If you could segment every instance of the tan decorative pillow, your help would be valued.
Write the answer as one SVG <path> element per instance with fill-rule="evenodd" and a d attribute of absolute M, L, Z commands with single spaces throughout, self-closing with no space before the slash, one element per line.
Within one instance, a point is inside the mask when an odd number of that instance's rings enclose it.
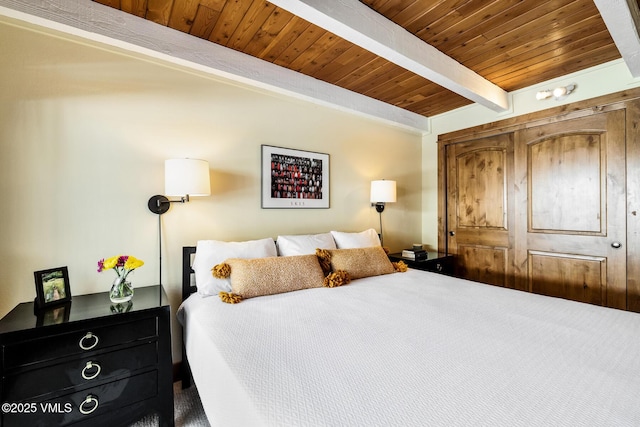
<path fill-rule="evenodd" d="M 302 255 L 298 256 L 272 257 L 252 259 L 229 259 L 224 262 L 231 267 L 231 285 L 233 293 L 239 295 L 243 298 L 249 298 L 323 286 L 324 276 L 316 255 Z"/>
<path fill-rule="evenodd" d="M 331 267 L 332 271 L 343 270 L 347 272 L 351 279 L 355 279 L 386 274 L 394 273 L 394 267 L 381 246 L 372 246 L 374 247 L 345 249 L 329 250 L 331 257 Z"/>

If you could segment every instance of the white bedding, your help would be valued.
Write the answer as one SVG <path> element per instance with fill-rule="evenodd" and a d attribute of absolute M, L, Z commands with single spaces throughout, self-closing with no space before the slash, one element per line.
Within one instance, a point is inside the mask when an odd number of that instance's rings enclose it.
<path fill-rule="evenodd" d="M 179 320 L 187 323 L 185 335 L 187 354 L 196 384 L 212 426 L 626 426 L 640 426 L 640 314 L 631 313 L 495 287 L 416 270 L 356 280 L 344 287 L 311 289 L 245 300 L 235 305 L 224 304 L 216 297 L 191 296 L 179 309 Z"/>

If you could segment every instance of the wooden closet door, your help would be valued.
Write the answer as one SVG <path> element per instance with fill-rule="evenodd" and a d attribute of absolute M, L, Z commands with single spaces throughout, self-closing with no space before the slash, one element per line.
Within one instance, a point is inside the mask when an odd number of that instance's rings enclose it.
<path fill-rule="evenodd" d="M 513 170 L 513 134 L 505 134 L 446 146 L 447 166 L 447 240 L 448 252 L 457 255 L 457 276 L 495 285 L 512 287 L 514 282 L 513 277 Z"/>
<path fill-rule="evenodd" d="M 625 112 L 619 110 L 531 128 L 517 132 L 515 157 L 517 226 L 515 263 L 517 279 L 516 286 L 531 292 L 624 309 L 626 303 Z"/>

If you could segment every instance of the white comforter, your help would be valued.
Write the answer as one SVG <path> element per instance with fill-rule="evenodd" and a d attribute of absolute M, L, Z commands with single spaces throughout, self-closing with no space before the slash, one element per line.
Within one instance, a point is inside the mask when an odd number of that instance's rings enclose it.
<path fill-rule="evenodd" d="M 485 285 L 415 270 L 409 272 L 356 280 L 345 287 L 312 289 L 246 300 L 236 305 L 223 304 L 217 297 L 203 298 L 194 293 L 179 309 L 179 320 L 186 323 L 186 348 L 196 384 L 212 426 L 622 426 L 640 426 L 640 315 Z"/>

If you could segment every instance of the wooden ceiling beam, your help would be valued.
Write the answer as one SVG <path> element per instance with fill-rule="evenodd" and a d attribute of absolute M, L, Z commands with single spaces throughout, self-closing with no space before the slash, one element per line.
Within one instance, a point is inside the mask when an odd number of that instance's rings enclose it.
<path fill-rule="evenodd" d="M 270 2 L 326 30 L 427 79 L 472 101 L 498 112 L 506 111 L 509 107 L 508 95 L 504 90 L 448 56 L 409 33 L 405 29 L 384 17 L 357 0 L 270 0 Z"/>
<path fill-rule="evenodd" d="M 640 12 L 637 0 L 594 0 L 595 4 L 599 11 L 603 19 L 608 30 L 633 77 L 640 77 L 640 36 L 638 32 L 640 25 Z"/>

